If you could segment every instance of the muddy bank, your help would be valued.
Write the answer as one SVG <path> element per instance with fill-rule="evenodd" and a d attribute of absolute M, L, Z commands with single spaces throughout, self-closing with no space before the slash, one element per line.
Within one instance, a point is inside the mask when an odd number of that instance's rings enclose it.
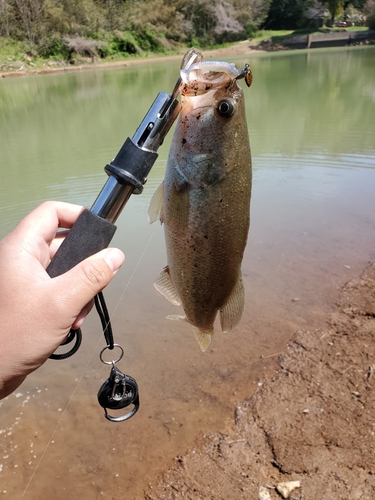
<path fill-rule="evenodd" d="M 205 58 L 209 58 L 220 59 L 233 56 L 251 54 L 261 52 L 270 52 L 282 50 L 312 48 L 333 47 L 337 46 L 371 44 L 375 43 L 375 30 L 370 31 L 352 32 L 337 32 L 289 37 L 282 42 L 275 41 L 270 38 L 260 43 L 257 41 L 245 40 L 232 45 L 210 50 L 201 50 Z M 64 73 L 69 72 L 78 72 L 86 70 L 101 69 L 106 69 L 158 62 L 177 60 L 180 61 L 186 50 L 184 49 L 172 55 L 167 55 L 131 58 L 118 61 L 109 61 L 103 62 L 97 61 L 93 61 L 88 57 L 86 64 L 77 64 L 73 65 L 62 61 L 47 61 L 43 68 L 37 68 L 25 65 L 22 61 L 16 61 L 9 63 L 9 65 L 4 64 L 0 66 L 0 78 Z"/>
<path fill-rule="evenodd" d="M 289 498 L 296 500 L 314 500 L 320 498 L 336 500 L 369 500 L 375 497 L 375 263 L 370 263 L 358 279 L 354 279 L 342 288 L 337 308 L 320 331 L 299 330 L 285 352 L 280 356 L 278 366 L 273 378 L 265 380 L 250 399 L 239 403 L 235 406 L 232 425 L 225 434 L 207 435 L 186 456 L 176 457 L 176 464 L 146 490 L 144 498 L 148 500 L 167 499 L 200 500 L 204 499 L 227 500 L 250 499 L 274 500 L 284 497 L 275 489 L 279 482 L 299 481 L 300 485 L 291 492 Z"/>
<path fill-rule="evenodd" d="M 134 58 L 125 59 L 120 61 L 109 61 L 105 62 L 89 61 L 85 64 L 71 65 L 62 61 L 49 61 L 45 63 L 45 67 L 37 69 L 31 67 L 27 67 L 19 60 L 19 68 L 15 70 L 11 68 L 17 61 L 7 68 L 4 65 L 0 66 L 0 78 L 13 77 L 17 77 L 29 75 L 36 75 L 55 74 L 69 72 L 78 72 L 86 70 L 101 69 L 106 69 L 167 61 L 171 61 L 175 60 L 180 61 L 186 50 L 182 50 L 181 52 L 174 55 L 157 56 Z M 263 52 L 264 50 L 251 45 L 248 39 L 232 46 L 211 50 L 201 50 L 206 58 L 219 58 L 250 53 Z"/>

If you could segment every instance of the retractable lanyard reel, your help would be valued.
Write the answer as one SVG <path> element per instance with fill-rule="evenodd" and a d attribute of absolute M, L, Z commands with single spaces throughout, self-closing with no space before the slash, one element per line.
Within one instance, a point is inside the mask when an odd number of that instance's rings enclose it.
<path fill-rule="evenodd" d="M 112 162 L 105 166 L 105 170 L 109 177 L 90 210 L 83 211 L 67 235 L 48 267 L 47 272 L 52 278 L 64 273 L 86 258 L 108 246 L 116 230 L 115 222 L 132 194 L 140 194 L 150 171 L 158 156 L 157 151 L 179 113 L 181 105 L 177 98 L 179 91 L 180 80 L 178 80 L 172 94 L 159 93 L 133 137 L 126 140 L 119 152 Z M 121 372 L 115 364 L 124 356 L 122 347 L 114 343 L 110 320 L 102 292 L 94 300 L 100 317 L 107 345 L 101 352 L 100 358 L 103 363 L 111 365 L 110 375 L 98 391 L 98 401 L 105 411 L 105 416 L 108 420 L 116 422 L 127 420 L 135 414 L 139 407 L 139 396 L 137 383 L 133 378 Z M 64 359 L 75 353 L 79 348 L 82 337 L 80 330 L 71 330 L 64 345 L 75 340 L 75 345 L 67 354 L 52 354 L 51 359 Z M 104 360 L 104 352 L 108 349 L 121 351 L 116 359 L 109 361 Z M 131 405 L 134 407 L 127 413 L 115 417 L 108 414 L 107 410 L 121 410 Z"/>

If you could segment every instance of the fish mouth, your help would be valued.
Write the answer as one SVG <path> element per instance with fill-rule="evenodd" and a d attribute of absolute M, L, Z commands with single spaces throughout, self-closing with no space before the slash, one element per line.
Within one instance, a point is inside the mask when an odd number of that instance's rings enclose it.
<path fill-rule="evenodd" d="M 199 61 L 185 68 L 181 68 L 180 73 L 181 79 L 183 83 L 187 84 L 193 81 L 206 81 L 211 82 L 217 79 L 222 79 L 224 75 L 228 79 L 233 79 L 239 76 L 239 72 L 233 63 L 229 63 L 222 61 Z"/>
<path fill-rule="evenodd" d="M 195 96 L 202 95 L 212 90 L 227 84 L 235 80 L 240 74 L 234 64 L 221 61 L 199 61 L 186 67 L 182 67 L 180 71 L 181 83 L 180 91 L 182 95 L 189 96 Z"/>
<path fill-rule="evenodd" d="M 179 89 L 182 96 L 196 96 L 204 94 L 213 89 L 224 86 L 228 86 L 232 83 L 236 83 L 238 79 L 244 79 L 247 86 L 250 87 L 252 80 L 252 73 L 248 64 L 245 64 L 245 68 L 241 72 L 236 68 L 234 64 L 222 61 L 204 61 L 202 53 L 193 47 L 186 54 L 183 59 L 180 70 L 180 84 Z"/>

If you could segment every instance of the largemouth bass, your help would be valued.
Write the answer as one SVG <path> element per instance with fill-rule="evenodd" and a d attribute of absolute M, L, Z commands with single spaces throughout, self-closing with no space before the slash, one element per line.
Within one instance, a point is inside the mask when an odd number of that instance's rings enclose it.
<path fill-rule="evenodd" d="M 241 271 L 241 265 L 247 240 L 250 218 L 251 174 L 251 155 L 245 113 L 243 93 L 238 84 L 238 78 L 244 78 L 249 87 L 253 78 L 247 64 L 241 73 L 231 64 L 224 62 L 205 61 L 198 51 L 191 49 L 184 57 L 181 68 L 181 112 L 172 141 L 164 180 L 152 198 L 149 211 L 150 223 L 158 219 L 164 224 L 168 264 L 157 279 L 153 286 L 175 305 L 182 305 L 186 316 L 168 316 L 169 319 L 181 319 L 193 325 L 195 336 L 203 352 L 209 347 L 214 331 L 214 321 L 219 311 L 221 328 L 224 333 L 231 331 L 240 320 L 244 307 L 244 289 Z M 192 56 L 196 62 L 190 64 Z"/>

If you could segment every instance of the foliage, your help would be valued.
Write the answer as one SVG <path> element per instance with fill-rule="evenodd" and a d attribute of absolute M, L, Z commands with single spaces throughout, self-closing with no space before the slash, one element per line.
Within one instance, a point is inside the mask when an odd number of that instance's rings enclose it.
<path fill-rule="evenodd" d="M 4 60 L 9 60 L 13 59 L 16 54 L 23 54 L 29 52 L 29 46 L 27 42 L 16 41 L 8 37 L 0 37 L 0 53 Z"/>
<path fill-rule="evenodd" d="M 367 1 L 364 7 L 364 11 L 367 17 L 367 26 L 371 29 L 375 29 L 375 0 L 367 0 Z"/>
<path fill-rule="evenodd" d="M 332 27 L 337 18 L 345 19 L 357 25 L 361 24 L 363 17 L 364 6 L 366 0 L 272 0 L 266 20 L 262 26 L 267 29 L 285 29 L 316 28 L 322 25 L 327 20 Z"/>
<path fill-rule="evenodd" d="M 345 0 L 323 0 L 323 4 L 326 4 L 331 16 L 330 22 L 332 27 L 334 25 L 335 19 L 338 15 L 342 13 L 344 8 Z"/>
<path fill-rule="evenodd" d="M 344 17 L 346 21 L 347 21 L 349 26 L 361 26 L 364 24 L 365 20 L 365 16 L 357 9 L 354 6 L 350 5 L 345 9 Z"/>
<path fill-rule="evenodd" d="M 70 53 L 67 44 L 63 40 L 61 36 L 57 35 L 51 35 L 43 38 L 38 45 L 38 53 L 41 57 L 48 58 L 64 59 L 68 59 Z"/>
<path fill-rule="evenodd" d="M 250 20 L 245 26 L 245 31 L 246 37 L 247 39 L 251 39 L 255 37 L 258 31 L 258 27 L 257 26 L 254 22 Z"/>
<path fill-rule="evenodd" d="M 272 0 L 268 14 L 268 16 L 264 24 L 264 28 L 269 29 L 293 29 L 306 27 L 309 24 L 306 15 L 306 11 L 315 3 L 311 0 Z"/>
<path fill-rule="evenodd" d="M 113 54 L 118 53 L 135 54 L 141 50 L 137 41 L 133 34 L 129 31 L 125 31 L 123 32 L 116 30 L 113 35 L 110 45 L 110 53 Z"/>
<path fill-rule="evenodd" d="M 92 57 L 111 57 L 148 52 L 165 52 L 184 44 L 202 47 L 255 37 L 260 29 L 296 29 L 317 27 L 316 20 L 323 21 L 322 11 L 330 10 L 331 22 L 345 7 L 347 19 L 360 19 L 366 9 L 368 23 L 373 23 L 374 13 L 374 0 L 288 0 L 202 0 L 0 0 L 0 36 L 24 44 L 27 53 L 47 58 L 68 59 L 77 54 Z"/>
<path fill-rule="evenodd" d="M 352 5 L 355 9 L 362 10 L 364 9 L 365 5 L 367 0 L 353 0 L 349 2 L 345 2 L 345 6 L 346 8 L 348 3 Z"/>

